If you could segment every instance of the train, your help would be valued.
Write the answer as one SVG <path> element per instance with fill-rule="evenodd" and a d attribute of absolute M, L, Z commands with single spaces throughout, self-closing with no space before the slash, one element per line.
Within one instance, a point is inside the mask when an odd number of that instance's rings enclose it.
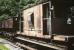
<path fill-rule="evenodd" d="M 35 37 L 49 39 L 55 40 L 56 43 L 57 41 L 57 43 L 61 41 L 62 43 L 62 41 L 67 42 L 72 42 L 71 45 L 74 44 L 74 1 L 72 0 L 49 0 L 49 1 L 42 3 L 39 4 L 31 7 L 24 10 L 23 10 L 21 18 L 22 18 L 21 23 L 21 25 L 18 24 L 20 24 L 19 21 L 18 17 L 14 17 L 1 22 L 0 23 L 0 27 L 1 31 L 12 32 L 10 33 L 15 32 L 17 34 L 25 36 Z M 3 27 L 3 26 L 5 22 L 5 27 Z M 6 23 L 8 23 L 9 26 L 8 27 Z M 22 33 L 19 33 L 20 32 Z"/>

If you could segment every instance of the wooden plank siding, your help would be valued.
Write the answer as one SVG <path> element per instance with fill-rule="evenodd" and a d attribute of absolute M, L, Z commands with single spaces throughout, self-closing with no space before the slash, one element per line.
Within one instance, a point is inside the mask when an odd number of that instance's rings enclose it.
<path fill-rule="evenodd" d="M 42 4 L 35 6 L 31 8 L 27 9 L 23 11 L 23 17 L 24 19 L 23 24 L 24 22 L 23 27 L 24 25 L 23 30 L 25 32 L 21 33 L 24 35 L 33 36 L 42 36 L 43 35 L 43 31 L 42 28 L 43 30 L 42 21 L 42 16 L 43 18 L 42 11 Z M 33 12 L 34 16 L 34 29 L 32 30 L 30 30 L 28 19 L 29 17 Z"/>

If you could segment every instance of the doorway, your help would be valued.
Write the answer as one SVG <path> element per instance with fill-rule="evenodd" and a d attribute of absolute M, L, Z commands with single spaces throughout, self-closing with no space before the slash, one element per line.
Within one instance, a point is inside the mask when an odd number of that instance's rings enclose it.
<path fill-rule="evenodd" d="M 43 35 L 49 35 L 49 24 L 51 24 L 51 22 L 49 22 L 49 3 L 47 3 L 43 5 Z"/>

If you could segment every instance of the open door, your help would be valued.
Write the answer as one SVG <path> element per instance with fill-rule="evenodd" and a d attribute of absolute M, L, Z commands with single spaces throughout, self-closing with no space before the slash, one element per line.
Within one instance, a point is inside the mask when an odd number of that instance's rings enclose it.
<path fill-rule="evenodd" d="M 50 11 L 51 6 L 51 2 L 44 4 L 43 5 L 43 33 L 44 35 L 48 35 L 51 34 L 51 9 Z"/>

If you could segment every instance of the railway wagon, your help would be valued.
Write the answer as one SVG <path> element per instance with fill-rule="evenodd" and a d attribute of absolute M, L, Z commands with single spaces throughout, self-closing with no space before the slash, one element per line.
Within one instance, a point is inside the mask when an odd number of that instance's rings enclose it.
<path fill-rule="evenodd" d="M 73 16 L 74 10 L 74 5 L 73 7 L 74 4 L 73 3 L 74 1 L 70 0 L 72 1 L 68 0 L 70 1 L 60 1 L 56 0 L 58 1 L 54 0 L 55 1 L 50 2 L 52 1 L 49 1 L 45 3 L 34 6 L 23 11 L 23 20 L 24 18 L 23 25 L 23 33 L 21 34 L 35 36 L 39 36 L 40 34 L 40 37 L 44 35 L 57 34 L 64 34 L 62 35 L 66 34 L 65 35 L 71 34 L 71 36 L 74 32 L 74 30 L 73 32 L 74 28 L 73 24 L 74 26 L 73 18 L 74 20 Z"/>
<path fill-rule="evenodd" d="M 23 20 L 23 32 L 20 34 L 28 36 L 43 37 L 45 35 L 49 36 L 47 35 L 51 34 L 51 11 L 53 11 L 53 7 L 52 9 L 51 6 L 51 2 L 45 2 L 47 3 L 40 4 L 33 7 L 27 9 L 23 11 L 23 16 L 22 14 Z M 51 8 L 52 10 L 48 9 Z"/>
<path fill-rule="evenodd" d="M 67 0 L 69 1 L 65 0 L 52 0 L 47 2 L 46 2 L 32 7 L 27 9 L 23 11 L 23 16 L 22 14 L 23 19 L 23 23 L 22 27 L 23 25 L 22 30 L 24 32 L 20 33 L 23 35 L 35 37 L 46 38 L 50 38 L 51 40 L 51 38 L 56 41 L 60 42 L 61 41 L 66 42 L 70 42 L 71 43 L 72 42 L 71 46 L 73 43 L 74 45 L 73 41 L 74 43 L 74 1 L 72 0 Z"/>
<path fill-rule="evenodd" d="M 73 27 L 74 23 L 73 20 L 74 22 L 73 12 L 74 14 L 74 5 L 73 3 L 74 1 L 72 0 L 67 1 L 65 0 L 66 1 L 62 0 L 58 1 L 60 0 L 55 1 L 57 0 L 52 0 L 47 2 L 46 2 L 32 7 L 25 10 L 23 10 L 23 15 L 22 15 L 24 20 L 23 21 L 23 30 L 22 34 L 24 35 L 35 36 L 40 36 L 40 37 L 45 35 L 49 35 L 48 36 L 52 34 L 57 34 L 68 35 L 72 35 L 74 32 L 74 25 Z"/>
<path fill-rule="evenodd" d="M 11 17 L 13 18 L 9 18 L 4 20 L 0 22 L 0 31 L 3 32 L 16 32 L 17 29 L 18 31 L 18 23 L 16 19 L 18 18 L 16 17 Z"/>

